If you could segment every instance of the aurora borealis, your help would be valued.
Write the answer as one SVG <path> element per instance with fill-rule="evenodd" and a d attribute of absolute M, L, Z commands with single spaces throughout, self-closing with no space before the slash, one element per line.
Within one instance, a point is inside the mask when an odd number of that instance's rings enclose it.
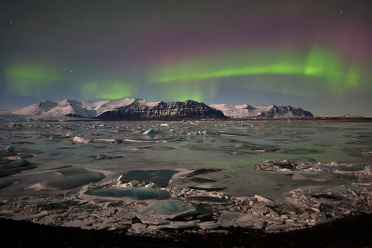
<path fill-rule="evenodd" d="M 159 75 L 149 79 L 150 82 L 159 82 L 163 83 L 179 81 L 194 80 L 199 80 L 211 78 L 217 78 L 232 77 L 248 75 L 268 75 L 272 74 L 281 75 L 301 75 L 307 77 L 315 77 L 322 78 L 325 84 L 333 84 L 339 88 L 344 88 L 344 86 L 352 88 L 358 86 L 359 76 L 358 71 L 353 67 L 345 70 L 337 56 L 327 51 L 319 51 L 318 49 L 310 51 L 308 56 L 299 56 L 294 53 L 288 52 L 279 55 L 275 52 L 268 52 L 262 51 L 251 53 L 244 53 L 240 55 L 231 56 L 226 58 L 215 58 L 199 61 L 183 62 L 175 66 L 174 65 L 164 66 L 156 71 Z M 233 64 L 225 61 L 239 61 Z"/>
<path fill-rule="evenodd" d="M 262 105 L 290 105 L 305 108 L 317 115 L 352 114 L 372 115 L 372 67 L 372 19 L 369 10 L 372 4 L 367 1 L 348 1 L 344 0 L 306 1 L 285 0 L 281 1 L 183 1 L 179 0 L 99 1 L 68 0 L 10 1 L 0 2 L 0 95 L 0 107 L 22 107 L 46 99 L 58 101 L 66 98 L 80 100 L 114 99 L 124 97 L 134 97 L 157 101 L 181 101 L 192 99 L 210 104 L 219 103 Z"/>

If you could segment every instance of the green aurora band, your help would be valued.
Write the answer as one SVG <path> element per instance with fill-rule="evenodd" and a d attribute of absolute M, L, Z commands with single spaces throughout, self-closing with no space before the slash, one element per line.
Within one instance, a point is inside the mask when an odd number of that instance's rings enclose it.
<path fill-rule="evenodd" d="M 83 95 L 83 96 L 87 98 L 106 99 L 117 99 L 125 97 L 131 96 L 135 90 L 133 85 L 128 83 L 123 82 L 119 80 L 116 80 L 107 82 L 91 81 L 84 84 L 82 89 Z"/>
<path fill-rule="evenodd" d="M 198 81 L 188 80 L 187 82 L 181 81 L 172 84 L 162 85 L 161 90 L 162 97 L 165 99 L 169 98 L 173 101 L 180 101 L 182 102 L 188 100 L 202 101 L 206 98 L 212 98 L 217 94 L 218 85 L 216 82 L 209 80 L 201 85 Z"/>
<path fill-rule="evenodd" d="M 53 88 L 53 85 L 57 84 L 61 82 L 62 78 L 61 74 L 57 68 L 52 66 L 45 63 L 33 62 L 24 62 L 18 63 L 11 64 L 5 68 L 5 75 L 7 84 L 8 92 L 13 94 L 17 94 L 23 96 L 39 96 L 43 93 Z"/>
<path fill-rule="evenodd" d="M 336 53 L 323 49 L 312 49 L 306 54 L 286 49 L 271 51 L 261 49 L 253 51 L 228 50 L 212 55 L 192 56 L 176 61 L 170 60 L 166 63 L 155 66 L 146 74 L 148 78 L 139 83 L 141 75 L 131 76 L 131 80 L 117 79 L 103 80 L 101 75 L 97 74 L 101 79 L 86 81 L 82 84 L 73 82 L 82 80 L 70 74 L 61 75 L 63 70 L 52 64 L 41 60 L 36 61 L 26 58 L 14 60 L 5 67 L 5 74 L 8 93 L 24 96 L 40 96 L 59 87 L 65 87 L 66 84 L 75 89 L 85 98 L 104 99 L 115 99 L 133 96 L 140 89 L 149 94 L 156 92 L 164 99 L 170 99 L 176 101 L 183 101 L 191 99 L 198 101 L 214 98 L 223 83 L 241 91 L 253 90 L 257 91 L 278 92 L 287 95 L 317 96 L 321 92 L 339 96 L 348 91 L 357 91 L 370 90 L 369 80 L 371 75 L 363 72 L 363 68 L 356 63 L 345 62 Z"/>
<path fill-rule="evenodd" d="M 220 78 L 254 75 L 279 75 L 300 76 L 316 78 L 325 83 L 322 85 L 331 92 L 337 94 L 344 90 L 353 89 L 358 87 L 361 70 L 358 66 L 342 62 L 340 58 L 336 53 L 328 51 L 324 49 L 312 49 L 306 56 L 286 50 L 280 52 L 256 51 L 243 52 L 239 51 L 235 51 L 212 56 L 208 56 L 190 59 L 179 62 L 166 64 L 153 70 L 148 80 L 153 83 L 175 83 L 179 81 L 187 82 L 187 80 L 200 81 L 205 79 Z"/>

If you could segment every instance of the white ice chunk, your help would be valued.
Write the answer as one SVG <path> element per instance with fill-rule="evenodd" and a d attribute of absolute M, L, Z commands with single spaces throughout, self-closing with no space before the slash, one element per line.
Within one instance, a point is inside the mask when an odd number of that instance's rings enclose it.
<path fill-rule="evenodd" d="M 199 224 L 199 227 L 204 230 L 207 229 L 214 229 L 219 227 L 220 226 L 217 222 L 213 221 L 206 221 L 208 222 L 203 222 Z"/>
<path fill-rule="evenodd" d="M 252 213 L 256 215 L 263 215 L 269 212 L 268 208 L 263 206 L 261 206 L 257 204 L 255 204 L 251 209 Z"/>
<path fill-rule="evenodd" d="M 135 233 L 141 233 L 139 234 L 146 232 L 147 230 L 147 225 L 142 223 L 134 223 L 133 225 L 132 223 L 132 228 L 129 230 Z"/>
<path fill-rule="evenodd" d="M 176 222 L 172 222 L 164 227 L 167 227 L 165 228 L 174 229 L 191 228 L 195 227 L 198 221 L 188 221 L 186 222 L 178 221 Z"/>
<path fill-rule="evenodd" d="M 159 132 L 159 130 L 154 129 L 150 129 L 146 131 L 142 134 L 158 134 Z"/>
<path fill-rule="evenodd" d="M 254 197 L 255 197 L 257 201 L 266 203 L 267 204 L 275 204 L 273 201 L 269 199 L 262 196 L 256 194 Z"/>
<path fill-rule="evenodd" d="M 91 143 L 94 141 L 92 140 L 87 139 L 80 137 L 77 136 L 73 138 L 73 142 L 77 143 L 81 143 L 86 144 Z"/>

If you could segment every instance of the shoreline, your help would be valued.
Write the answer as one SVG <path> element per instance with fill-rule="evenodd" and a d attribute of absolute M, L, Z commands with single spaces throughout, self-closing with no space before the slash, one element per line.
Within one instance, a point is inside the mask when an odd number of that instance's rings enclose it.
<path fill-rule="evenodd" d="M 4 229 L 0 233 L 0 237 L 4 244 L 8 244 L 8 247 L 150 247 L 260 247 L 372 247 L 372 213 L 345 218 L 331 222 L 307 228 L 284 232 L 268 233 L 256 229 L 246 228 L 235 228 L 231 227 L 222 229 L 218 232 L 202 232 L 191 230 L 175 230 L 166 232 L 160 236 L 128 235 L 119 231 L 95 230 L 86 230 L 72 227 L 50 226 L 37 224 L 26 221 L 18 221 L 0 218 L 0 226 Z"/>

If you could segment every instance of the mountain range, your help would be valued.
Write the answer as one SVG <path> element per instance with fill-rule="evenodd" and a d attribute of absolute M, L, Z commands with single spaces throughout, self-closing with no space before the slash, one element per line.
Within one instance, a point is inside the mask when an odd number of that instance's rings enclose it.
<path fill-rule="evenodd" d="M 122 98 L 117 100 L 95 101 L 87 101 L 81 102 L 68 99 L 59 102 L 45 101 L 14 111 L 13 114 L 24 115 L 59 116 L 89 118 L 93 118 L 105 120 L 138 120 L 185 119 L 189 118 L 194 119 L 199 119 L 212 118 L 219 119 L 228 118 L 241 119 L 264 118 L 292 118 L 313 117 L 312 113 L 296 107 L 288 106 L 277 106 L 273 105 L 267 106 L 252 106 L 247 104 L 241 105 L 217 104 L 207 105 L 201 102 L 190 100 L 183 102 L 164 102 L 162 101 L 154 102 L 142 99 L 130 98 Z"/>
<path fill-rule="evenodd" d="M 246 119 L 247 118 L 299 118 L 314 117 L 312 113 L 308 111 L 304 110 L 300 108 L 289 106 L 280 106 L 272 105 L 254 106 L 246 104 L 232 106 L 234 105 L 224 104 L 213 104 L 208 106 L 214 108 L 223 112 L 225 116 L 232 118 Z"/>

